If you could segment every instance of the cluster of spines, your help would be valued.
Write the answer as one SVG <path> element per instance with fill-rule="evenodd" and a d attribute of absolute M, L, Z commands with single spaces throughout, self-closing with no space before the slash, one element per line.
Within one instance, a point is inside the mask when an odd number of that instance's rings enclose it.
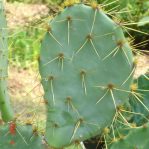
<path fill-rule="evenodd" d="M 139 144 L 138 146 L 137 140 L 135 142 L 135 138 L 136 136 L 136 139 L 143 133 L 147 136 L 147 139 L 149 137 L 148 132 L 148 127 L 149 117 L 148 119 L 149 112 L 149 108 L 147 99 L 149 94 L 148 81 L 149 81 L 148 74 L 145 74 L 136 79 L 132 85 L 131 83 L 131 89 L 130 93 L 129 100 L 130 103 L 122 106 L 119 106 L 117 109 L 119 115 L 117 115 L 114 122 L 110 128 L 108 133 L 105 133 L 105 139 L 104 137 L 105 145 L 106 146 L 113 149 L 119 148 L 135 147 L 139 147 L 137 148 L 144 146 L 145 149 L 147 148 L 146 143 L 149 141 L 145 140 L 141 140 L 140 146 Z M 133 143 L 131 141 L 132 136 L 135 136 Z M 146 133 L 145 134 L 144 129 L 146 129 Z"/>

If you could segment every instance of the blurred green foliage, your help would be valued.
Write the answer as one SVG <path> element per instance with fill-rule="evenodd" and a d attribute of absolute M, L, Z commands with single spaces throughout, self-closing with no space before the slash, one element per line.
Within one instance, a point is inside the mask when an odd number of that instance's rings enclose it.
<path fill-rule="evenodd" d="M 10 64 L 19 66 L 25 68 L 27 68 L 31 66 L 37 67 L 37 61 L 39 53 L 40 45 L 40 41 L 43 34 L 43 31 L 39 30 L 41 29 L 30 27 L 26 27 L 28 28 L 19 29 L 14 31 L 9 34 L 11 34 L 9 40 L 9 58 Z"/>

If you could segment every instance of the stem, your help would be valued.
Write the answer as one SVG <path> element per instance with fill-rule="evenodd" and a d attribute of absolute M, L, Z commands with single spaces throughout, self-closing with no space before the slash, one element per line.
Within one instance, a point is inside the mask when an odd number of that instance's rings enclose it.
<path fill-rule="evenodd" d="M 0 107 L 2 119 L 6 122 L 10 121 L 14 119 L 14 116 L 12 108 L 10 104 L 10 98 L 7 91 L 6 82 L 7 84 L 6 80 L 0 80 Z"/>
<path fill-rule="evenodd" d="M 8 34 L 6 29 L 7 25 L 6 20 L 4 13 L 4 10 L 3 3 L 4 2 L 0 1 L 0 22 L 3 22 L 0 25 L 0 106 L 1 114 L 3 121 L 7 122 L 13 120 L 14 118 L 14 116 L 12 108 L 10 104 L 10 99 L 7 88 L 7 79 L 6 81 L 7 76 L 8 60 L 8 49 L 7 36 Z"/>

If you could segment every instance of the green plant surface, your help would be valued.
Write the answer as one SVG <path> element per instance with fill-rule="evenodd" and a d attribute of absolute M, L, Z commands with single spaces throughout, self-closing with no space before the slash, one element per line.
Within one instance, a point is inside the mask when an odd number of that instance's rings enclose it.
<path fill-rule="evenodd" d="M 9 122 L 11 123 L 0 126 L 0 148 L 5 149 L 23 149 L 43 149 L 44 147 L 42 143 L 42 138 L 38 133 L 37 131 L 33 131 L 32 126 L 30 125 L 26 126 L 14 124 L 14 122 Z"/>
<path fill-rule="evenodd" d="M 134 84 L 135 84 L 137 88 L 135 89 L 136 95 L 135 97 L 130 95 L 129 100 L 131 107 L 132 111 L 135 113 L 140 113 L 138 114 L 134 114 L 132 120 L 130 120 L 140 126 L 141 125 L 142 125 L 148 121 L 149 121 L 149 92 L 149 75 L 147 74 L 143 75 L 140 76 L 140 77 L 135 80 L 134 79 Z M 137 100 L 140 99 L 140 102 Z"/>
<path fill-rule="evenodd" d="M 6 21 L 5 17 L 5 13 L 2 1 L 0 1 L 0 107 L 1 115 L 4 121 L 8 121 L 13 119 L 13 110 L 11 109 L 9 96 L 7 88 L 7 80 L 8 76 L 7 72 L 8 62 L 8 48 L 7 37 L 8 37 Z"/>
<path fill-rule="evenodd" d="M 42 42 L 41 51 L 39 62 L 39 67 L 42 80 L 42 84 L 45 92 L 44 98 L 46 102 L 47 114 L 46 139 L 50 146 L 57 148 L 60 148 L 68 145 L 78 140 L 82 141 L 97 135 L 100 134 L 103 129 L 112 122 L 114 116 L 117 111 L 117 106 L 123 104 L 127 99 L 128 93 L 123 90 L 129 90 L 130 83 L 132 82 L 132 76 L 134 69 L 132 54 L 131 50 L 124 36 L 120 26 L 119 26 L 103 13 L 104 12 L 95 6 L 91 7 L 81 4 L 72 6 L 68 7 L 60 13 L 49 23 L 49 27 L 47 27 L 48 32 Z M 63 140 L 64 133 L 65 135 Z"/>
<path fill-rule="evenodd" d="M 120 115 L 118 115 L 113 124 L 112 129 L 110 128 L 109 133 L 105 134 L 105 139 L 104 137 L 105 142 L 108 142 L 107 145 L 109 149 L 111 149 L 111 143 L 112 145 L 112 149 L 115 149 L 120 148 L 124 149 L 129 148 L 127 149 L 136 148 L 147 149 L 148 147 L 148 139 L 144 140 L 149 137 L 148 130 L 144 130 L 146 131 L 145 133 L 139 130 L 144 128 L 144 129 L 149 126 L 148 124 L 149 120 L 149 105 L 148 101 L 149 97 L 149 77 L 148 73 L 142 75 L 138 78 L 134 80 L 132 85 L 131 86 L 131 91 L 129 97 L 129 101 L 124 105 L 118 108 Z"/>
<path fill-rule="evenodd" d="M 147 123 L 140 127 L 130 129 L 128 135 L 125 136 L 119 140 L 118 140 L 114 142 L 113 143 L 110 148 L 111 149 L 131 149 L 135 148 L 142 149 L 148 149 L 149 139 L 148 141 L 149 135 L 149 124 Z"/>

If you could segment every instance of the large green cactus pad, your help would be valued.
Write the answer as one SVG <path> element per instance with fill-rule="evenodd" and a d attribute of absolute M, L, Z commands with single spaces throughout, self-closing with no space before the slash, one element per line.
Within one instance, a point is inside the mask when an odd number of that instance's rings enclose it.
<path fill-rule="evenodd" d="M 45 101 L 47 108 L 47 115 L 46 138 L 48 143 L 53 147 L 59 148 L 70 144 L 78 140 L 84 140 L 97 135 L 101 133 L 102 129 L 111 123 L 116 112 L 116 107 L 126 101 L 128 93 L 123 90 L 129 90 L 130 83 L 132 78 L 132 74 L 134 69 L 131 50 L 124 36 L 120 26 L 107 17 L 102 10 L 81 4 L 76 4 L 76 5 L 68 7 L 62 12 L 57 15 L 49 24 L 48 31 L 42 43 L 39 63 L 40 65 L 40 72 L 45 93 Z"/>
<path fill-rule="evenodd" d="M 35 132 L 32 130 L 32 126 L 28 125 L 29 126 L 18 126 L 14 129 L 16 130 L 9 130 L 13 128 L 10 128 L 10 124 L 7 125 L 1 126 L 0 127 L 0 148 L 3 149 L 42 149 L 44 148 L 42 144 L 42 140 L 41 136 L 36 133 L 38 132 Z"/>
<path fill-rule="evenodd" d="M 148 147 L 149 143 L 149 124 L 145 124 L 144 126 L 136 128 L 130 129 L 129 133 L 128 134 L 128 135 L 121 139 L 113 143 L 111 147 L 109 148 L 112 149 L 148 149 L 149 145 Z"/>
<path fill-rule="evenodd" d="M 7 35 L 7 30 L 5 14 L 4 9 L 2 2 L 1 0 L 0 3 L 0 108 L 2 117 L 4 121 L 8 121 L 13 119 L 13 112 L 10 106 L 10 101 L 8 93 L 7 80 L 8 76 L 7 72 L 8 64 L 8 52 Z"/>

